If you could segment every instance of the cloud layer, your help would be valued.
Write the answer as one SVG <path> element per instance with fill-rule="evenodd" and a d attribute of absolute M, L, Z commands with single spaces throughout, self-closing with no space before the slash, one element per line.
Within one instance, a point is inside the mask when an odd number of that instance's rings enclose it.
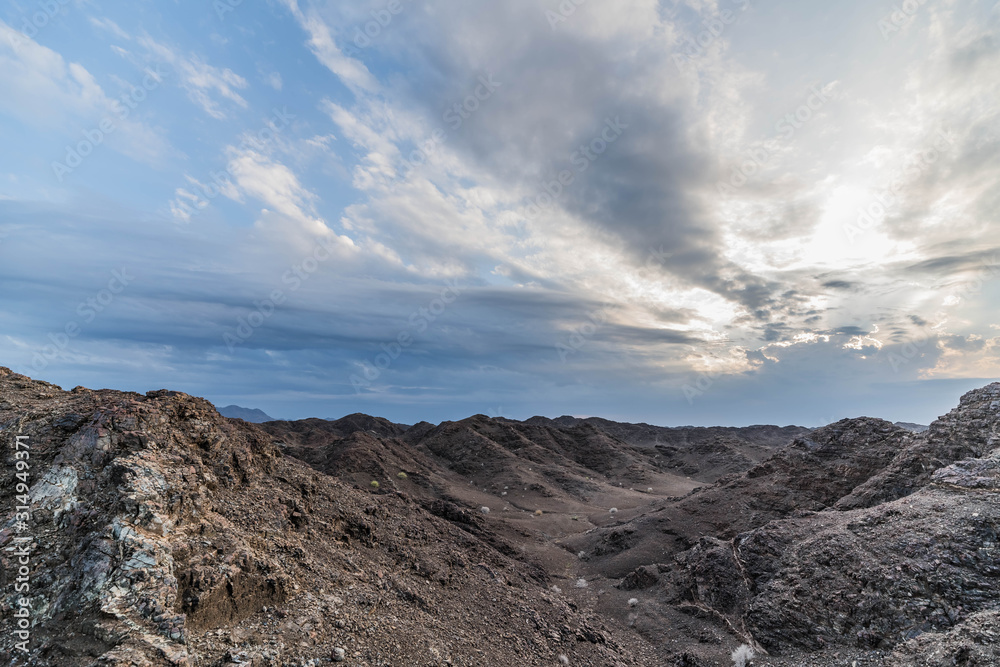
<path fill-rule="evenodd" d="M 55 184 L 44 169 L 4 164 L 0 208 L 7 330 L 2 347 L 8 366 L 57 381 L 171 386 L 295 418 L 366 410 L 402 420 L 454 418 L 489 411 L 523 417 L 567 412 L 673 423 L 819 422 L 861 412 L 925 422 L 954 402 L 954 388 L 1000 375 L 1000 333 L 994 317 L 1000 261 L 998 120 L 1000 8 L 925 4 L 914 16 L 888 17 L 864 2 L 809 9 L 788 2 L 760 8 L 744 0 L 603 3 L 467 2 L 340 3 L 285 0 L 202 20 L 208 34 L 190 42 L 176 29 L 187 17 L 89 16 L 95 35 L 118 39 L 112 60 L 60 39 L 58 24 L 30 39 L 0 22 L 7 97 L 1 104 L 4 131 L 40 133 L 97 122 L 115 100 L 115 67 L 163 67 L 164 102 L 143 105 L 117 135 L 116 156 L 86 161 L 77 182 Z M 98 311 L 87 299 L 103 299 L 114 269 L 137 276 Z M 71 321 L 80 330 L 59 346 Z"/>

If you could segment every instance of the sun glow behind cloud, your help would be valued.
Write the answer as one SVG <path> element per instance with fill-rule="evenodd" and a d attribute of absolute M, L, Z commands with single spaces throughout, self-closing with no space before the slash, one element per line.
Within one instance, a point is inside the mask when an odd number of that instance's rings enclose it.
<path fill-rule="evenodd" d="M 149 275 L 66 351 L 46 362 L 42 372 L 98 374 L 110 338 L 125 356 L 175 370 L 201 392 L 233 398 L 241 376 L 281 374 L 279 393 L 333 395 L 344 410 L 435 404 L 444 413 L 485 400 L 551 413 L 576 402 L 597 414 L 611 385 L 625 407 L 642 403 L 641 416 L 691 411 L 680 389 L 703 372 L 717 377 L 703 400 L 705 415 L 740 391 L 748 415 L 756 396 L 819 373 L 830 388 L 925 378 L 968 377 L 974 368 L 994 369 L 995 346 L 984 315 L 997 300 L 988 263 L 999 244 L 995 184 L 1000 176 L 996 128 L 999 9 L 975 5 L 926 6 L 903 31 L 883 39 L 879 10 L 860 2 L 834 6 L 746 5 L 703 49 L 690 46 L 725 3 L 636 1 L 614 6 L 586 3 L 553 27 L 536 2 L 466 3 L 450 0 L 408 6 L 364 43 L 358 41 L 378 4 L 287 0 L 194 21 L 180 7 L 86 15 L 93 40 L 56 22 L 14 50 L 1 45 L 10 94 L 2 105 L 10 149 L 0 172 L 7 270 L 31 278 L 14 303 L 61 303 L 26 309 L 5 352 L 22 371 L 112 266 L 139 255 Z M 148 66 L 166 66 L 159 98 L 151 94 L 64 184 L 53 181 L 50 164 L 101 122 L 101 114 Z M 359 393 L 348 379 L 432 301 L 446 280 L 462 284 L 462 296 L 422 330 L 419 341 Z M 238 349 L 228 350 L 221 339 L 276 289 L 286 299 Z M 97 228 L 116 229 L 120 218 L 143 220 L 98 248 L 71 217 L 83 210 Z M 244 143 L 284 107 L 296 118 L 259 146 Z M 54 238 L 91 254 L 65 259 L 29 244 Z M 934 339 L 898 366 L 884 360 L 927 334 Z M 304 273 L 312 248 L 326 239 L 338 249 Z M 955 287 L 979 279 L 977 290 Z M 181 26 L 202 26 L 192 37 Z"/>

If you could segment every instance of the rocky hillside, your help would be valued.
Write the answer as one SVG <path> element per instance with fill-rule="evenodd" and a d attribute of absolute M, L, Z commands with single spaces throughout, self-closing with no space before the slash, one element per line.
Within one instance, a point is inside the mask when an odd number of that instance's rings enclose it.
<path fill-rule="evenodd" d="M 959 406 L 920 435 L 873 419 L 844 420 L 801 438 L 759 466 L 623 522 L 567 540 L 574 549 L 588 550 L 592 570 L 613 579 L 634 565 L 617 586 L 641 591 L 642 609 L 636 624 L 651 641 L 665 642 L 664 625 L 678 622 L 678 614 L 714 620 L 718 627 L 769 654 L 762 664 L 848 664 L 945 666 L 1000 664 L 1000 636 L 991 624 L 1000 608 L 998 532 L 1000 505 L 1000 383 L 964 395 Z M 685 664 L 710 664 L 714 650 L 692 650 Z"/>
<path fill-rule="evenodd" d="M 647 643 L 551 590 L 546 574 L 511 546 L 496 548 L 485 516 L 450 504 L 433 513 L 390 484 L 357 486 L 322 474 L 280 451 L 265 432 L 250 424 L 223 418 L 205 400 L 167 391 L 138 394 L 78 389 L 69 392 L 1 369 L 0 374 L 0 425 L 6 450 L 1 499 L 0 568 L 4 613 L 0 629 L 0 659 L 11 665 L 302 665 L 341 661 L 355 665 L 558 665 L 561 655 L 573 665 L 646 665 L 657 660 Z M 19 608 L 14 586 L 17 570 L 15 551 L 28 539 L 30 564 L 31 635 L 27 654 L 18 650 L 11 611 Z M 30 522 L 17 522 L 14 438 L 21 435 L 30 448 Z"/>
<path fill-rule="evenodd" d="M 773 454 L 776 449 L 787 444 L 795 438 L 809 433 L 811 429 L 794 426 L 779 427 L 762 425 L 746 427 L 664 427 L 645 424 L 620 423 L 594 417 L 583 419 L 565 416 L 554 420 L 538 417 L 527 420 L 526 424 L 545 425 L 563 428 L 587 424 L 639 450 L 653 450 L 662 467 L 703 482 L 710 482 L 725 474 L 740 472 Z"/>
<path fill-rule="evenodd" d="M 205 400 L 165 390 L 140 394 L 60 388 L 0 369 L 0 435 L 6 447 L 0 489 L 0 659 L 11 665 L 192 665 L 592 665 L 688 666 L 731 665 L 730 653 L 743 643 L 757 651 L 753 666 L 1000 665 L 997 529 L 1000 512 L 1000 383 L 970 393 L 924 433 L 872 418 L 848 419 L 822 428 L 674 429 L 568 417 L 521 422 L 478 415 L 458 422 L 407 426 L 364 415 L 255 425 L 223 417 Z M 29 640 L 16 636 L 18 613 L 29 617 Z M 19 575 L 21 559 L 29 560 L 29 575 Z"/>

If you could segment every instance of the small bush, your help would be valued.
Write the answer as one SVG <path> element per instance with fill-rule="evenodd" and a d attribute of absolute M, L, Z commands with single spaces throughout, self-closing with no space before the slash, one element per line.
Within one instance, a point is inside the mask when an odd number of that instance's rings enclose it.
<path fill-rule="evenodd" d="M 576 587 L 579 588 L 587 588 L 588 586 L 588 582 L 583 578 L 579 578 L 576 583 Z"/>
<path fill-rule="evenodd" d="M 371 488 L 376 489 L 380 488 L 380 485 L 378 481 L 373 480 L 370 484 Z"/>
<path fill-rule="evenodd" d="M 628 600 L 628 603 L 629 607 L 635 607 L 637 606 L 639 602 L 637 598 L 632 598 Z"/>
<path fill-rule="evenodd" d="M 539 509 L 540 510 L 536 510 L 534 513 L 535 516 L 541 516 L 543 515 L 543 511 Z"/>
<path fill-rule="evenodd" d="M 558 655 L 558 660 L 561 665 L 569 665 L 570 663 L 569 659 L 566 655 L 562 654 Z"/>
<path fill-rule="evenodd" d="M 400 472 L 397 474 L 397 478 L 405 480 L 405 479 L 409 479 L 407 473 L 403 472 Z"/>
<path fill-rule="evenodd" d="M 755 654 L 754 650 L 749 646 L 744 643 L 732 652 L 731 656 L 735 667 L 748 667 Z"/>
<path fill-rule="evenodd" d="M 488 515 L 490 512 L 490 508 L 486 506 L 483 506 L 480 508 L 480 512 L 485 515 Z"/>
<path fill-rule="evenodd" d="M 617 514 L 618 510 L 617 508 L 612 508 L 609 510 L 610 514 L 614 515 Z"/>

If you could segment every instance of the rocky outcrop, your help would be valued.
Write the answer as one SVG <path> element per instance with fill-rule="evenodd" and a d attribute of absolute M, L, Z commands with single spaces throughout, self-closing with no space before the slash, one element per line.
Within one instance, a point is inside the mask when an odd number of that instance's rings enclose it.
<path fill-rule="evenodd" d="M 0 547 L 9 548 L 15 538 L 28 537 L 35 558 L 37 614 L 34 619 L 45 642 L 39 650 L 51 654 L 51 664 L 121 645 L 140 644 L 169 663 L 187 662 L 185 610 L 211 616 L 211 598 L 222 604 L 233 581 L 244 595 L 255 586 L 268 601 L 282 597 L 283 577 L 250 551 L 246 542 L 210 520 L 211 509 L 223 490 L 254 484 L 272 472 L 280 454 L 260 433 L 240 428 L 220 418 L 208 402 L 163 390 L 143 395 L 77 389 L 70 393 L 11 374 L 3 375 L 3 403 L 0 407 L 0 427 L 6 436 L 23 435 L 30 447 L 32 483 L 29 500 L 33 520 L 24 527 L 11 512 L 0 533 Z M 212 576 L 206 578 L 177 560 L 176 542 L 195 532 L 202 535 L 208 529 L 223 535 L 233 559 L 212 563 Z M 15 465 L 5 471 L 3 502 L 8 508 L 13 502 Z M 8 590 L 9 563 L 4 563 L 0 586 Z M 65 645 L 66 634 L 76 640 Z"/>
<path fill-rule="evenodd" d="M 932 423 L 927 431 L 912 440 L 885 469 L 838 502 L 838 507 L 842 509 L 866 507 L 903 497 L 928 484 L 935 471 L 963 459 L 981 457 L 1000 446 L 1000 384 L 993 384 L 983 388 L 969 392 L 962 397 L 958 407 Z"/>
<path fill-rule="evenodd" d="M 382 665 L 554 663 L 561 652 L 576 664 L 653 664 L 644 642 L 548 590 L 545 573 L 521 559 L 518 549 L 493 547 L 490 526 L 477 514 L 473 530 L 389 488 L 358 487 L 328 476 L 283 453 L 268 434 L 249 423 L 223 418 L 204 400 L 166 390 L 141 394 L 76 389 L 71 392 L 0 369 L 0 433 L 6 449 L 0 498 L 0 605 L 0 658 L 5 664 L 34 666 L 303 665 L 342 656 L 352 664 Z M 28 654 L 16 647 L 14 610 L 20 601 L 12 586 L 18 550 L 27 543 L 31 558 L 31 630 Z M 30 447 L 30 522 L 18 521 L 13 436 L 26 436 Z"/>
<path fill-rule="evenodd" d="M 961 624 L 970 615 L 997 607 L 997 583 L 1000 572 L 997 527 L 1000 523 L 1000 503 L 974 489 L 927 488 L 903 500 L 852 512 L 825 512 L 809 517 L 772 522 L 728 542 L 708 538 L 676 559 L 666 594 L 677 603 L 702 604 L 720 613 L 772 654 L 797 650 L 817 651 L 840 645 L 864 648 L 889 648 L 925 633 L 941 633 Z"/>
<path fill-rule="evenodd" d="M 928 632 L 897 646 L 886 662 L 887 667 L 987 667 L 1000 664 L 1000 611 L 987 611 L 971 615 L 960 624 L 938 632 Z"/>
<path fill-rule="evenodd" d="M 728 537 L 726 529 L 740 522 L 731 521 L 713 537 L 704 537 L 660 567 L 660 598 L 674 608 L 701 610 L 737 637 L 769 653 L 773 658 L 857 651 L 878 657 L 874 665 L 994 665 L 997 635 L 990 625 L 1000 607 L 1000 451 L 995 434 L 1000 414 L 1000 383 L 966 395 L 958 408 L 934 423 L 926 434 L 899 437 L 897 430 L 874 420 L 850 420 L 818 431 L 816 437 L 801 441 L 732 482 L 693 495 L 683 503 L 727 489 L 748 489 L 760 474 L 807 462 L 794 453 L 827 452 L 812 469 L 804 465 L 800 476 L 779 480 L 788 494 L 801 494 L 804 485 L 816 485 L 802 496 L 826 506 L 818 511 L 792 513 Z M 829 467 L 834 442 L 842 446 L 840 462 Z M 827 468 L 831 478 L 825 485 L 814 472 Z M 833 502 L 835 495 L 846 490 L 849 501 Z M 877 441 L 892 446 L 871 448 Z M 845 506 L 870 505 L 849 511 Z M 879 490 L 878 483 L 895 483 Z"/>
<path fill-rule="evenodd" d="M 68 391 L 0 369 L 0 437 L 6 447 L 0 489 L 0 659 L 11 665 L 136 667 L 323 664 L 334 661 L 360 665 L 720 665 L 743 642 L 758 650 L 757 667 L 995 665 L 1000 571 L 1000 383 L 970 393 L 922 434 L 876 419 L 862 417 L 803 432 L 781 447 L 773 444 L 781 429 L 760 426 L 759 443 L 728 433 L 687 432 L 672 444 L 627 442 L 613 433 L 636 437 L 654 427 L 569 418 L 523 422 L 477 416 L 458 422 L 408 427 L 365 416 L 256 425 L 222 417 L 204 400 L 176 392 Z M 740 468 L 696 489 L 667 463 L 688 457 L 720 460 L 698 469 Z M 31 639 L 24 654 L 13 633 L 23 596 L 30 604 Z M 23 554 L 30 555 L 30 591 L 16 594 L 14 587 Z M 30 459 L 16 456 L 15 436 L 24 436 Z M 674 495 L 652 489 L 668 482 L 685 489 Z M 17 506 L 32 508 L 27 522 Z"/>
<path fill-rule="evenodd" d="M 614 577 L 620 577 L 644 564 L 668 562 L 675 555 L 695 545 L 704 535 L 728 540 L 740 533 L 795 514 L 818 512 L 830 507 L 892 462 L 913 436 L 910 432 L 878 419 L 862 418 L 842 421 L 814 431 L 800 438 L 744 473 L 721 478 L 714 484 L 680 499 L 661 503 L 631 521 L 601 528 L 565 541 L 567 548 L 592 554 L 603 572 Z"/>

